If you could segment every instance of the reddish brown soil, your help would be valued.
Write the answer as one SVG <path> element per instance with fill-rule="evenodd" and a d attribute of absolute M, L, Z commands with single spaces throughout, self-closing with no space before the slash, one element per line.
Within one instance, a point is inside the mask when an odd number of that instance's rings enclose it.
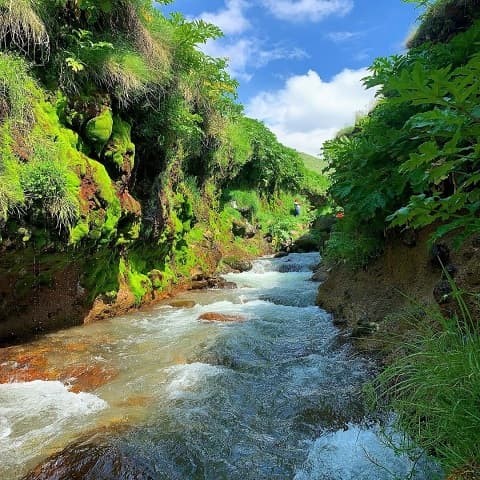
<path fill-rule="evenodd" d="M 346 326 L 352 328 L 360 321 L 367 321 L 382 324 L 385 318 L 406 310 L 411 310 L 419 306 L 437 305 L 434 292 L 442 278 L 442 269 L 434 262 L 427 242 L 432 229 L 426 229 L 420 233 L 415 246 L 406 246 L 399 237 L 388 239 L 384 254 L 365 269 L 354 271 L 344 265 L 338 265 L 332 268 L 325 281 L 321 286 L 317 298 L 317 304 L 326 310 L 333 313 L 337 320 L 346 319 Z M 480 242 L 473 237 L 456 252 L 453 248 L 450 240 L 446 240 L 450 250 L 449 264 L 455 268 L 454 279 L 457 285 L 466 292 L 475 293 L 480 292 Z M 451 314 L 457 307 L 455 300 L 450 300 L 440 306 L 446 315 Z M 478 315 L 478 305 L 470 295 L 465 298 L 471 309 L 473 316 Z M 369 349 L 374 349 L 375 343 L 364 339 L 359 344 Z M 389 322 L 387 330 L 406 328 L 394 322 Z"/>

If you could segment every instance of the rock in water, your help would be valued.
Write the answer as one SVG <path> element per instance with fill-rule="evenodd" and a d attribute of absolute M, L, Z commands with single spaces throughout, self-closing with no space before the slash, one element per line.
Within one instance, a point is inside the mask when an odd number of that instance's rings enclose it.
<path fill-rule="evenodd" d="M 249 271 L 253 268 L 253 264 L 250 262 L 251 261 L 232 258 L 227 258 L 223 260 L 225 264 L 226 264 L 231 268 L 240 272 L 244 272 Z"/>
<path fill-rule="evenodd" d="M 168 305 L 175 308 L 193 308 L 196 304 L 196 302 L 192 300 L 172 300 L 167 303 L 167 305 Z"/>
<path fill-rule="evenodd" d="M 197 319 L 212 322 L 221 322 L 225 323 L 232 322 L 242 322 L 246 320 L 246 318 L 240 315 L 233 314 L 229 315 L 218 313 L 212 312 L 208 312 L 199 316 Z"/>
<path fill-rule="evenodd" d="M 119 447 L 111 445 L 97 445 L 90 443 L 78 443 L 70 446 L 38 466 L 23 478 L 23 480 L 114 480 L 122 479 L 141 480 L 151 480 L 155 478 L 146 463 L 121 451 Z"/>

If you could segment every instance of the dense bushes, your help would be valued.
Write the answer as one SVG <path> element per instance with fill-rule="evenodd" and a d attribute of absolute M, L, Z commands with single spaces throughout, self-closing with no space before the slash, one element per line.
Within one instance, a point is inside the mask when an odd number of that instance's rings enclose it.
<path fill-rule="evenodd" d="M 377 59 L 371 67 L 371 76 L 365 79 L 366 86 L 379 88 L 379 100 L 372 112 L 358 121 L 353 131 L 326 143 L 323 151 L 332 171 L 330 193 L 337 203 L 343 207 L 352 231 L 361 234 L 365 233 L 381 238 L 386 227 L 419 228 L 432 224 L 441 224 L 435 234 L 435 239 L 455 230 L 459 242 L 472 233 L 480 231 L 480 198 L 479 194 L 480 160 L 476 139 L 480 133 L 478 103 L 480 88 L 477 80 L 480 66 L 480 56 L 477 52 L 480 35 L 480 24 L 475 23 L 469 30 L 458 35 L 446 44 L 423 44 L 404 55 Z"/>

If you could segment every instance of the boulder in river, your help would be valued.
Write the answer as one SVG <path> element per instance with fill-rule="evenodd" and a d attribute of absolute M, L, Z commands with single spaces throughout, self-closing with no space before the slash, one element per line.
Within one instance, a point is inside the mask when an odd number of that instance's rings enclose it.
<path fill-rule="evenodd" d="M 141 460 L 134 458 L 112 445 L 98 445 L 91 443 L 78 443 L 70 446 L 38 466 L 23 478 L 23 480 L 114 480 L 122 479 L 143 480 L 152 480 L 157 477 L 150 473 Z"/>
<path fill-rule="evenodd" d="M 182 300 L 178 299 L 176 300 L 172 300 L 167 303 L 167 305 L 168 305 L 175 308 L 193 308 L 196 304 L 196 302 L 192 300 Z"/>
<path fill-rule="evenodd" d="M 234 322 L 242 322 L 247 319 L 243 316 L 235 314 L 224 314 L 213 312 L 206 312 L 198 317 L 197 319 L 212 322 L 221 322 L 225 323 Z"/>
<path fill-rule="evenodd" d="M 234 270 L 236 270 L 240 272 L 244 272 L 249 271 L 253 268 L 253 265 L 251 261 L 233 258 L 226 258 L 222 260 L 224 261 L 224 263 Z"/>

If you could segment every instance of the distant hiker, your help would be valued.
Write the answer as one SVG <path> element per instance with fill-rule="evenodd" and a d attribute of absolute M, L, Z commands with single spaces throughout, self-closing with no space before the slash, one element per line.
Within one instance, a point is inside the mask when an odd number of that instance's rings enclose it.
<path fill-rule="evenodd" d="M 296 199 L 294 202 L 294 214 L 295 216 L 299 216 L 300 214 L 300 205 L 298 201 Z"/>

